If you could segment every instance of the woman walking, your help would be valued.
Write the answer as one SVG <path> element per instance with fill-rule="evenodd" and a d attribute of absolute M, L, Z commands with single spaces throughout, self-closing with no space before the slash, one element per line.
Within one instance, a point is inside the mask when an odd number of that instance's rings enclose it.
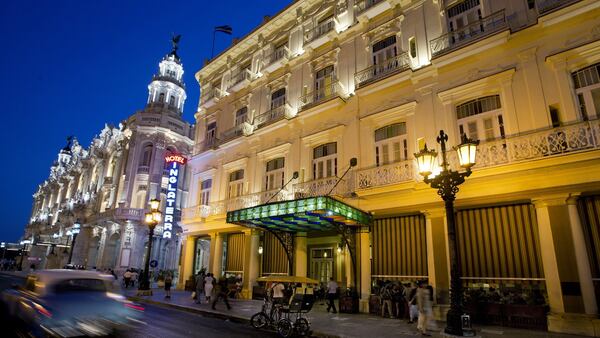
<path fill-rule="evenodd" d="M 167 273 L 165 277 L 165 282 L 164 286 L 165 292 L 165 298 L 169 299 L 171 298 L 171 294 L 172 278 L 170 273 Z"/>
<path fill-rule="evenodd" d="M 215 281 L 212 273 L 208 273 L 204 281 L 204 289 L 205 297 L 207 304 L 210 303 L 213 289 Z"/>

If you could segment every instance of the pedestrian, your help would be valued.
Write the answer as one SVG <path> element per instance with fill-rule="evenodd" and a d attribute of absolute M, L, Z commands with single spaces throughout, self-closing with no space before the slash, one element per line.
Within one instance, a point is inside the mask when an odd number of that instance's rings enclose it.
<path fill-rule="evenodd" d="M 403 293 L 401 286 L 396 283 L 394 283 L 392 289 L 391 288 L 392 304 L 392 311 L 394 315 L 396 318 L 400 318 L 404 315 L 404 311 L 403 298 L 404 298 Z"/>
<path fill-rule="evenodd" d="M 204 281 L 204 291 L 206 303 L 209 304 L 211 300 L 212 292 L 214 286 L 215 280 L 212 273 L 208 273 Z"/>
<path fill-rule="evenodd" d="M 165 298 L 170 299 L 171 297 L 171 291 L 172 281 L 172 277 L 170 272 L 167 272 L 165 276 L 164 285 L 165 294 Z"/>
<path fill-rule="evenodd" d="M 196 277 L 195 282 L 195 286 L 196 294 L 195 303 L 199 304 L 201 301 L 200 294 L 204 292 L 204 288 L 205 280 L 206 276 L 205 276 L 203 271 L 199 271 Z"/>
<path fill-rule="evenodd" d="M 431 312 L 431 303 L 430 298 L 429 291 L 426 287 L 424 282 L 421 281 L 418 288 L 416 292 L 417 305 L 419 314 L 418 313 L 418 318 L 417 329 L 422 335 L 427 336 L 431 336 L 431 334 L 427 333 L 427 327 L 429 320 L 429 315 Z"/>
<path fill-rule="evenodd" d="M 411 282 L 411 288 L 409 292 L 408 300 L 409 314 L 409 319 L 408 323 L 410 324 L 416 322 L 416 321 L 418 317 L 418 310 L 416 302 L 417 302 L 416 296 L 417 288 Z"/>
<path fill-rule="evenodd" d="M 333 277 L 330 277 L 330 280 L 327 285 L 327 297 L 328 303 L 327 312 L 329 312 L 331 308 L 333 314 L 337 313 L 337 309 L 336 309 L 334 300 L 335 300 L 337 294 L 338 284 L 334 281 Z"/>
<path fill-rule="evenodd" d="M 381 312 L 381 316 L 385 318 L 385 313 L 386 307 L 390 317 L 393 317 L 392 304 L 392 298 L 390 290 L 390 284 L 391 283 L 387 282 L 386 283 L 381 289 L 380 294 L 380 298 L 382 303 Z"/>
<path fill-rule="evenodd" d="M 228 301 L 228 291 L 229 293 L 227 280 L 223 277 L 222 276 L 219 280 L 217 287 L 217 293 L 212 303 L 212 309 L 216 311 L 216 304 L 218 300 L 223 299 L 223 300 L 226 305 L 228 310 L 231 310 L 231 307 Z"/>
<path fill-rule="evenodd" d="M 132 286 L 135 286 L 138 281 L 138 277 L 139 277 L 137 270 L 133 269 L 130 270 L 132 270 L 131 283 Z"/>
<path fill-rule="evenodd" d="M 124 280 L 124 284 L 125 288 L 128 288 L 130 284 L 132 275 L 131 271 L 128 268 L 123 275 Z"/>
<path fill-rule="evenodd" d="M 272 284 L 271 290 L 272 304 L 270 312 L 270 318 L 273 318 L 273 313 L 276 307 L 284 303 L 284 294 L 285 286 L 284 284 L 280 282 L 276 282 L 273 286 Z"/>

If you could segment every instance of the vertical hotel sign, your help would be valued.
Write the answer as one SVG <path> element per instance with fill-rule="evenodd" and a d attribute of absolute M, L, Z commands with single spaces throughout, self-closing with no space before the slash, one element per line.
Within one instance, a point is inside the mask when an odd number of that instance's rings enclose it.
<path fill-rule="evenodd" d="M 163 238 L 172 238 L 173 224 L 175 223 L 174 216 L 176 202 L 178 178 L 180 170 L 186 163 L 187 159 L 183 156 L 179 154 L 168 154 L 165 159 L 169 173 L 166 200 L 166 204 L 164 216 L 163 233 Z"/>

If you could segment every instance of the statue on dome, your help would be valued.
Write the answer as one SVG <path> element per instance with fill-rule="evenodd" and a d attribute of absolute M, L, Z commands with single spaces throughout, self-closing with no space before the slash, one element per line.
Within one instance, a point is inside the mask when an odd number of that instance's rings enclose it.
<path fill-rule="evenodd" d="M 177 52 L 179 42 L 181 38 L 181 34 L 175 35 L 173 33 L 173 36 L 171 40 L 172 44 L 172 50 L 170 54 L 175 56 L 178 57 Z"/>

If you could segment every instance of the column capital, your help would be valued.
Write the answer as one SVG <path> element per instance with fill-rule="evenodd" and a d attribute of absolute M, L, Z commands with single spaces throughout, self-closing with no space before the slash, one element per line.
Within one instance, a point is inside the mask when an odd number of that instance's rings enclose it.
<path fill-rule="evenodd" d="M 431 209 L 421 210 L 420 212 L 425 215 L 426 219 L 437 218 L 446 216 L 446 212 L 445 208 L 433 208 Z"/>
<path fill-rule="evenodd" d="M 551 206 L 557 206 L 570 204 L 574 204 L 581 192 L 575 192 L 573 193 L 551 194 L 552 195 L 541 196 L 536 198 L 532 198 L 532 202 L 536 208 L 546 207 Z"/>

